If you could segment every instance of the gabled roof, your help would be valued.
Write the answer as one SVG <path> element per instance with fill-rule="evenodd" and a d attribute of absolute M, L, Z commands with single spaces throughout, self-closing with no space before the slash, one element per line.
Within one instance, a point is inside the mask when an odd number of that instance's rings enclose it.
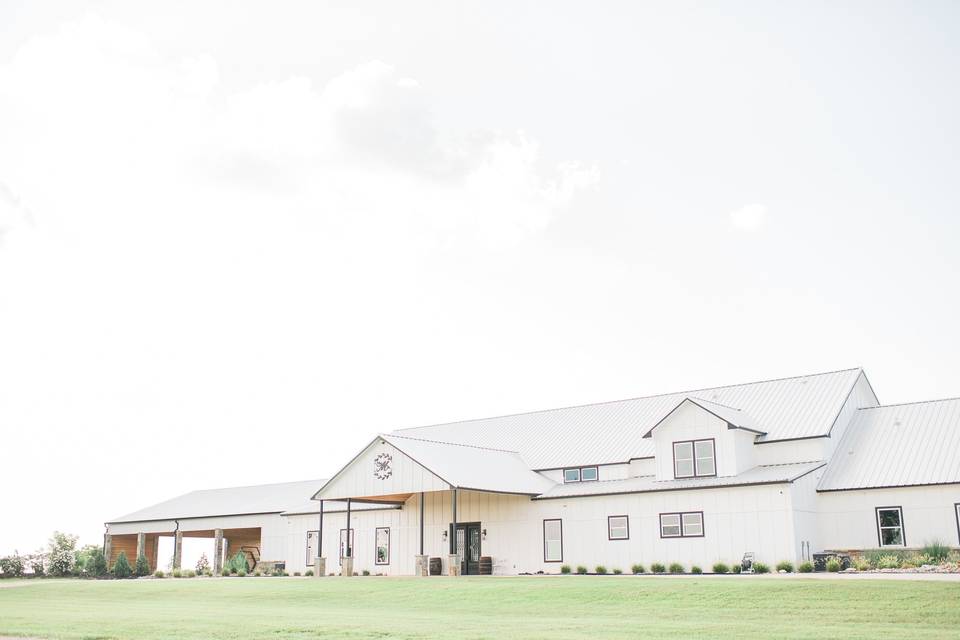
<path fill-rule="evenodd" d="M 828 435 L 844 403 L 862 374 L 861 368 L 826 373 L 705 389 L 505 416 L 397 430 L 393 435 L 516 451 L 534 469 L 550 469 L 576 465 L 624 462 L 632 458 L 653 457 L 653 442 L 642 437 L 684 398 L 691 397 L 736 408 L 753 419 L 767 434 L 759 437 L 759 442 L 815 437 Z"/>
<path fill-rule="evenodd" d="M 537 495 L 550 488 L 554 483 L 538 473 L 532 471 L 517 452 L 494 449 L 387 434 L 379 436 L 387 442 L 453 487 L 492 492 Z"/>
<path fill-rule="evenodd" d="M 942 400 L 867 408 L 858 410 L 837 448 L 818 487 L 818 491 L 828 491 L 923 485 L 960 483 L 960 399 Z"/>
<path fill-rule="evenodd" d="M 732 407 L 694 397 L 688 396 L 684 398 L 659 421 L 644 434 L 644 439 L 652 436 L 653 431 L 678 409 L 686 403 L 692 404 L 708 412 L 727 423 L 728 428 L 746 430 L 758 435 L 766 435 L 766 432 L 762 431 L 754 419 L 740 410 Z"/>
<path fill-rule="evenodd" d="M 791 482 L 824 466 L 825 462 L 815 461 L 790 464 L 766 465 L 755 467 L 735 476 L 728 476 L 675 480 L 656 480 L 655 476 L 642 476 L 616 480 L 559 484 L 536 499 L 545 499 L 597 495 L 621 494 L 743 486 Z"/>
<path fill-rule="evenodd" d="M 194 491 L 114 519 L 107 522 L 109 524 L 204 517 L 249 514 L 280 513 L 292 506 L 300 504 L 311 496 L 326 480 L 321 479 L 303 481 Z"/>

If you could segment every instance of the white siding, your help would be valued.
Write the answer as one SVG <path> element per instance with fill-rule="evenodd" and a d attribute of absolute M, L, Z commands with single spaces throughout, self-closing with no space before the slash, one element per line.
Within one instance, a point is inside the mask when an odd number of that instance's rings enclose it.
<path fill-rule="evenodd" d="M 754 455 L 752 449 L 744 447 L 744 443 L 751 444 L 755 435 L 742 430 L 728 429 L 726 422 L 693 403 L 688 402 L 682 404 L 653 431 L 657 480 L 669 480 L 674 478 L 673 459 L 673 442 L 711 438 L 715 440 L 716 470 L 718 476 L 731 476 L 736 475 L 754 466 Z"/>
<path fill-rule="evenodd" d="M 407 456 L 390 444 L 378 438 L 371 444 L 322 489 L 320 497 L 327 499 L 339 499 L 411 493 L 422 491 L 437 491 L 449 488 L 447 483 Z M 392 458 L 391 465 L 392 473 L 389 478 L 379 479 L 374 474 L 374 459 L 381 454 L 389 454 Z"/>

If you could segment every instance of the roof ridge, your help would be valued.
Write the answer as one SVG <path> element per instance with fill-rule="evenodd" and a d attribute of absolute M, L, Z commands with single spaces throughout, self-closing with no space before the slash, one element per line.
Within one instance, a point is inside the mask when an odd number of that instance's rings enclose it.
<path fill-rule="evenodd" d="M 923 404 L 942 402 L 956 401 L 960 400 L 960 396 L 954 397 L 933 399 L 910 402 L 897 403 L 886 405 L 880 405 L 873 407 L 861 407 L 857 408 L 857 411 L 881 409 Z"/>
<path fill-rule="evenodd" d="M 511 453 L 520 455 L 519 451 L 507 449 L 503 449 L 453 442 L 408 436 L 407 436 L 391 433 L 387 434 L 381 434 L 381 438 L 385 436 L 390 437 L 427 442 L 478 449 L 491 451 Z"/>
<path fill-rule="evenodd" d="M 742 409 L 723 404 L 715 401 L 702 398 L 695 396 L 687 396 L 687 399 L 704 402 L 742 413 L 744 413 Z"/>
<path fill-rule="evenodd" d="M 456 420 L 394 429 L 391 434 L 401 431 L 469 423 L 484 420 L 490 420 L 527 415 L 612 404 L 670 396 L 691 394 L 699 392 L 724 389 L 743 386 L 822 376 L 853 371 L 863 371 L 862 366 L 831 371 L 761 380 L 749 382 L 716 386 L 683 391 L 661 393 L 614 400 L 587 403 L 551 408 L 517 412 L 479 418 Z"/>
<path fill-rule="evenodd" d="M 220 491 L 232 489 L 244 489 L 260 487 L 299 484 L 318 482 L 326 482 L 326 478 L 322 478 L 318 479 L 309 479 L 305 480 L 258 484 L 208 488 L 193 490 L 175 497 L 180 497 L 196 493 L 215 491 Z"/>

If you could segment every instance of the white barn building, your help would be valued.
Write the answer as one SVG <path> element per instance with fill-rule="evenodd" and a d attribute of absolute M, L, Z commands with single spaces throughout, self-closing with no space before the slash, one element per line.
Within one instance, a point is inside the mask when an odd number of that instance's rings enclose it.
<path fill-rule="evenodd" d="M 324 573 L 340 573 L 343 567 L 393 575 L 425 573 L 429 557 L 447 573 L 557 573 L 562 564 L 628 570 L 632 564 L 673 563 L 708 568 L 715 562 L 737 563 L 747 551 L 763 562 L 802 561 L 819 552 L 918 547 L 932 540 L 960 546 L 960 398 L 882 407 L 861 368 L 381 433 L 329 480 L 196 492 L 109 522 L 107 539 L 114 559 L 120 548 L 150 553 L 160 535 L 213 537 L 230 552 L 247 547 L 252 561 L 282 562 L 289 572 L 313 569 L 320 554 Z"/>

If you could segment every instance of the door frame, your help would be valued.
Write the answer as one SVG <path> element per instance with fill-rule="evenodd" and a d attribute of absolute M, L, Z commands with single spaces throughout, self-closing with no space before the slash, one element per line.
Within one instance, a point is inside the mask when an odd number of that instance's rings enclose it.
<path fill-rule="evenodd" d="M 482 557 L 482 543 L 483 539 L 482 530 L 482 524 L 479 520 L 472 522 L 456 522 L 456 529 L 464 529 L 464 559 L 461 565 L 461 575 L 475 575 L 468 572 L 469 564 L 467 555 L 469 542 L 468 537 L 469 529 L 476 527 L 478 534 L 478 540 L 479 546 L 478 551 L 477 570 L 476 575 L 479 575 L 479 558 Z M 455 542 L 456 532 L 453 527 L 453 523 L 449 523 L 448 528 Z"/>

